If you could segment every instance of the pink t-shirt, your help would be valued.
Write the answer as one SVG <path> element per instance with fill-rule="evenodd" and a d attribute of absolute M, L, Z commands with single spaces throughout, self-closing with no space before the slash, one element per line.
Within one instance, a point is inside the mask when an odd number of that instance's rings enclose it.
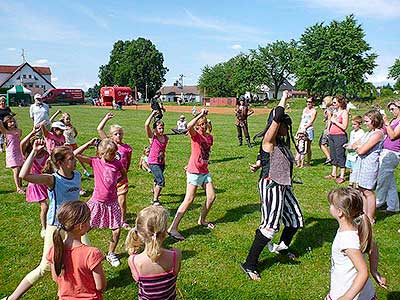
<path fill-rule="evenodd" d="M 47 136 L 45 137 L 46 147 L 49 154 L 51 154 L 51 153 L 55 147 L 63 146 L 65 143 L 65 137 L 64 135 L 58 136 L 56 135 L 52 132 L 48 132 Z"/>
<path fill-rule="evenodd" d="M 153 164 L 164 165 L 165 163 L 165 155 L 166 147 L 168 143 L 168 136 L 164 134 L 164 143 L 161 143 L 157 137 L 153 136 L 152 142 L 150 146 L 150 152 L 148 158 L 148 162 L 149 164 Z"/>
<path fill-rule="evenodd" d="M 208 170 L 209 154 L 210 156 L 211 147 L 213 144 L 213 136 L 210 134 L 203 135 L 196 131 L 195 130 L 195 134 L 191 136 L 191 154 L 187 168 L 187 172 L 197 174 L 206 174 L 209 172 Z"/>
<path fill-rule="evenodd" d="M 118 144 L 118 150 L 116 159 L 120 161 L 125 169 L 128 170 L 128 165 L 129 167 L 132 151 L 132 149 L 130 145 L 126 144 Z"/>
<path fill-rule="evenodd" d="M 95 182 L 94 191 L 92 197 L 93 201 L 106 202 L 112 202 L 117 201 L 117 182 L 121 176 L 121 172 L 123 169 L 122 163 L 115 159 L 111 162 L 107 162 L 100 158 L 96 157 L 92 157 L 90 160 L 90 165 L 93 169 L 94 177 L 94 184 Z"/>
<path fill-rule="evenodd" d="M 96 287 L 92 272 L 96 266 L 100 264 L 105 257 L 99 249 L 85 245 L 81 245 L 73 248 L 66 248 L 64 251 L 64 269 L 57 279 L 58 289 L 58 296 L 60 300 L 74 300 L 78 299 L 93 300 L 102 300 L 103 298 L 102 292 L 98 291 Z M 53 259 L 54 255 L 54 247 L 52 246 L 47 254 L 46 259 L 52 264 L 54 263 Z"/>

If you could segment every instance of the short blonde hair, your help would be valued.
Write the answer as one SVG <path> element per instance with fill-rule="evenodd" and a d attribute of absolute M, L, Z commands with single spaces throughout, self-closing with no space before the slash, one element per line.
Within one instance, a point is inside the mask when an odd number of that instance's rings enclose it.
<path fill-rule="evenodd" d="M 113 124 L 115 125 L 111 125 L 109 129 L 109 133 L 111 134 L 116 131 L 120 130 L 124 131 L 123 130 L 122 126 L 121 126 L 117 124 Z"/>
<path fill-rule="evenodd" d="M 103 139 L 99 144 L 97 150 L 97 155 L 102 158 L 103 158 L 107 161 L 112 161 L 111 156 L 112 152 L 114 154 L 117 152 L 118 148 L 117 144 L 110 138 L 105 138 L 107 139 Z"/>

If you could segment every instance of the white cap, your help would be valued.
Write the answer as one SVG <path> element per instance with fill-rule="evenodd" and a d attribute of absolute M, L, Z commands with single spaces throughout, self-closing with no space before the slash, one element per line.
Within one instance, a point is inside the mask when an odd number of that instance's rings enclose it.
<path fill-rule="evenodd" d="M 39 99 L 37 100 L 42 99 L 42 96 L 41 95 L 37 93 L 37 94 L 34 95 L 34 99 L 36 100 Z"/>
<path fill-rule="evenodd" d="M 181 114 L 180 119 L 184 119 L 185 117 L 186 116 L 182 115 Z"/>
<path fill-rule="evenodd" d="M 57 122 L 53 122 L 51 126 L 53 128 L 57 128 L 62 130 L 66 130 L 67 129 L 64 123 L 63 123 L 59 121 L 55 121 Z"/>

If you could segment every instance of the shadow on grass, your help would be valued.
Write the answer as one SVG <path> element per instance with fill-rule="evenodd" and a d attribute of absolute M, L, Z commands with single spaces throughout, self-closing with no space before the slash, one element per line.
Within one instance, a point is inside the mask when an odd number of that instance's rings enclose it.
<path fill-rule="evenodd" d="M 0 190 L 0 194 L 10 194 L 16 191 L 12 190 Z"/>
<path fill-rule="evenodd" d="M 398 291 L 393 291 L 395 292 L 391 292 L 387 293 L 387 300 L 396 300 L 400 299 L 400 292 Z"/>
<path fill-rule="evenodd" d="M 258 204 L 248 204 L 241 206 L 240 206 L 227 210 L 224 216 L 216 220 L 215 223 L 224 223 L 235 222 L 239 220 L 245 216 L 245 215 L 254 213 L 255 212 L 260 210 L 260 204 L 256 203 Z"/>
<path fill-rule="evenodd" d="M 196 225 L 195 227 L 189 228 L 185 230 L 181 231 L 179 231 L 186 239 L 191 236 L 196 235 L 203 235 L 210 234 L 211 230 L 204 226 Z M 170 237 L 168 237 L 166 241 L 163 243 L 168 247 L 169 247 L 174 244 L 180 242 Z"/>
<path fill-rule="evenodd" d="M 133 281 L 132 275 L 129 267 L 127 268 L 125 268 L 119 271 L 117 276 L 112 278 L 107 281 L 107 289 L 120 288 L 122 288 L 130 285 Z"/>
<path fill-rule="evenodd" d="M 220 159 L 212 160 L 211 159 L 210 164 L 214 164 L 230 161 L 235 160 L 242 159 L 245 157 L 243 156 L 238 156 L 234 157 L 227 157 Z"/>

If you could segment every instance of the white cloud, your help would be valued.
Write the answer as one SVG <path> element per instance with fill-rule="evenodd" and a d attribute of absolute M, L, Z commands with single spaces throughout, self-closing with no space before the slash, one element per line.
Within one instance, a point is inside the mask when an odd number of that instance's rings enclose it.
<path fill-rule="evenodd" d="M 231 46 L 232 49 L 237 50 L 242 49 L 242 46 L 239 44 L 235 44 Z"/>
<path fill-rule="evenodd" d="M 34 60 L 34 64 L 40 66 L 42 66 L 48 64 L 48 60 L 46 59 L 39 59 L 35 61 Z"/>
<path fill-rule="evenodd" d="M 318 8 L 323 7 L 334 11 L 335 10 L 347 14 L 353 13 L 357 15 L 378 18 L 400 18 L 400 0 L 367 0 L 369 1 L 361 0 L 299 0 L 305 3 L 314 8 Z"/>
<path fill-rule="evenodd" d="M 51 80 L 53 82 L 54 82 L 58 81 L 58 77 L 53 77 L 52 75 Z"/>
<path fill-rule="evenodd" d="M 14 48 L 11 47 L 6 49 L 9 51 L 15 51 L 18 49 Z"/>
<path fill-rule="evenodd" d="M 94 13 L 93 8 L 90 9 L 77 1 L 73 2 L 66 2 L 64 3 L 70 7 L 70 8 L 78 10 L 79 12 L 91 20 L 98 26 L 104 29 L 105 29 L 109 30 L 109 26 L 107 22 L 105 20 L 107 19 L 103 16 L 100 16 Z"/>

